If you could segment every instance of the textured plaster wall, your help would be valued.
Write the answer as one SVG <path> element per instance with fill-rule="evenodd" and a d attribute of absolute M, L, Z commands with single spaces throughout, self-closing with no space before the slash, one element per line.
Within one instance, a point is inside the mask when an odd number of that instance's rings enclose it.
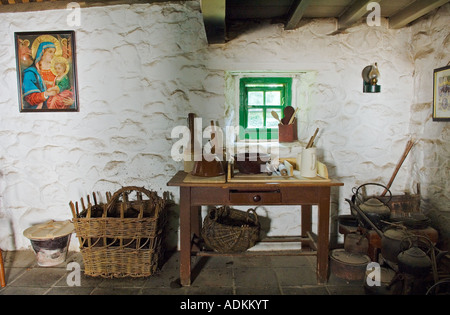
<path fill-rule="evenodd" d="M 421 183 L 421 192 L 423 196 L 422 208 L 432 219 L 435 225 L 441 232 L 442 243 L 446 244 L 447 248 L 450 248 L 450 123 L 432 121 L 433 81 L 433 70 L 448 65 L 450 61 L 450 34 L 448 30 L 450 19 L 450 5 L 446 5 L 437 10 L 435 14 L 423 18 L 411 27 L 413 48 L 411 57 L 414 61 L 415 72 L 414 77 L 414 96 L 411 108 L 411 115 L 410 128 L 411 132 L 419 141 L 417 147 L 412 153 L 410 167 L 415 180 Z"/>
<path fill-rule="evenodd" d="M 79 113 L 19 113 L 13 37 L 15 31 L 41 31 L 73 29 L 66 24 L 67 11 L 63 10 L 46 11 L 35 13 L 0 13 L 0 104 L 2 111 L 0 118 L 0 247 L 6 250 L 28 248 L 30 243 L 22 234 L 27 227 L 49 219 L 62 220 L 71 218 L 68 203 L 93 192 L 115 191 L 125 185 L 144 186 L 159 192 L 170 191 L 179 200 L 178 188 L 167 187 L 166 183 L 183 165 L 170 157 L 171 146 L 180 138 L 172 138 L 171 131 L 176 125 L 186 125 L 187 114 L 193 111 L 203 118 L 204 128 L 212 118 L 222 126 L 235 124 L 236 101 L 231 90 L 234 71 L 263 71 L 295 73 L 298 82 L 294 106 L 299 106 L 299 144 L 281 146 L 280 156 L 294 156 L 318 126 L 321 130 L 316 142 L 322 161 L 329 167 L 329 175 L 345 183 L 344 187 L 333 189 L 331 215 L 334 220 L 339 213 L 349 213 L 344 198 L 351 196 L 351 188 L 366 182 L 387 183 L 410 136 L 433 140 L 436 134 L 440 140 L 417 146 L 398 174 L 393 186 L 393 192 L 415 191 L 415 182 L 421 182 L 425 198 L 437 205 L 448 200 L 448 127 L 448 123 L 432 124 L 430 120 L 431 89 L 426 79 L 432 68 L 448 60 L 448 34 L 449 4 L 413 26 L 399 30 L 390 30 L 385 20 L 381 27 L 370 27 L 362 23 L 339 34 L 333 34 L 336 28 L 335 19 L 306 20 L 297 30 L 285 31 L 281 24 L 242 24 L 244 32 L 225 45 L 207 46 L 199 2 L 123 5 L 81 9 L 81 25 L 74 28 L 76 35 L 80 108 Z M 260 207 L 258 211 L 272 235 L 298 234 L 300 216 L 297 207 Z M 374 62 L 378 62 L 381 74 L 382 94 L 362 94 L 361 69 Z M 436 173 L 426 162 L 429 154 L 442 162 L 447 175 L 434 176 L 432 182 L 425 179 Z M 178 211 L 176 207 L 171 212 L 172 243 L 177 243 Z M 425 53 L 430 42 L 435 43 L 433 52 Z M 441 50 L 438 40 L 447 44 L 447 50 Z M 72 249 L 78 247 L 77 240 L 73 238 Z M 426 131 L 423 124 L 434 126 Z M 331 233 L 336 233 L 334 221 Z M 428 183 L 433 186 L 424 190 Z"/>
<path fill-rule="evenodd" d="M 169 158 L 172 145 L 171 132 L 174 126 L 186 124 L 187 113 L 206 107 L 209 96 L 219 94 L 220 86 L 206 87 L 202 84 L 210 74 L 204 67 L 198 52 L 206 50 L 207 44 L 198 2 L 189 2 L 182 4 L 117 6 L 81 9 L 81 26 L 73 28 L 76 34 L 80 112 L 76 113 L 19 113 L 18 107 L 13 35 L 15 31 L 40 31 L 73 29 L 66 24 L 68 11 L 60 10 L 0 15 L 0 31 L 1 35 L 0 64 L 1 79 L 0 98 L 2 113 L 0 120 L 1 176 L 0 246 L 4 249 L 27 248 L 30 241 L 21 235 L 28 226 L 51 219 L 59 220 L 71 218 L 69 203 L 94 192 L 113 192 L 126 185 L 144 186 L 162 193 L 167 190 L 177 194 L 177 190 L 166 187 L 166 182 L 183 165 Z M 175 213 L 173 223 L 176 238 L 177 217 Z M 76 249 L 78 241 L 74 238 L 71 246 Z M 220 111 L 220 103 L 215 110 L 211 110 L 209 114 Z"/>

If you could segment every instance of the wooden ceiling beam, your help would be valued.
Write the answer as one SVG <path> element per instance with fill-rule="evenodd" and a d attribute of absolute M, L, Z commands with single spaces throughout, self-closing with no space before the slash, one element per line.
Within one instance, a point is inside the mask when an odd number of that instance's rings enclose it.
<path fill-rule="evenodd" d="M 207 39 L 209 44 L 218 44 L 225 43 L 225 35 L 226 37 L 225 28 L 226 6 L 226 0 L 202 0 L 201 3 L 201 7 L 204 23 Z"/>
<path fill-rule="evenodd" d="M 167 0 L 127 0 L 89 1 L 60 0 L 14 0 L 15 1 L 14 5 L 8 2 L 13 0 L 0 0 L 0 13 L 13 12 L 29 12 L 51 10 L 62 9 L 66 9 L 69 3 L 75 2 L 79 4 L 81 8 L 91 7 L 108 6 L 112 5 L 135 4 L 149 3 L 164 2 L 171 2 Z"/>
<path fill-rule="evenodd" d="M 367 7 L 368 4 L 372 2 L 376 2 L 378 3 L 382 0 L 357 0 L 339 17 L 338 22 L 338 29 L 341 30 L 351 26 L 352 25 L 359 20 L 368 12 Z"/>
<path fill-rule="evenodd" d="M 289 11 L 288 16 L 288 17 L 285 28 L 286 30 L 290 30 L 295 29 L 298 25 L 304 14 L 306 10 L 313 0 L 295 0 L 292 5 Z"/>
<path fill-rule="evenodd" d="M 389 27 L 393 29 L 401 28 L 435 9 L 449 2 L 450 0 L 417 0 L 409 6 L 392 16 L 389 20 Z"/>

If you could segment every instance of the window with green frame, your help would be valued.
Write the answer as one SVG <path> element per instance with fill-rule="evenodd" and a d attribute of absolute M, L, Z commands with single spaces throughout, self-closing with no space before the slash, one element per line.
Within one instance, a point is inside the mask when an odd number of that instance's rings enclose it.
<path fill-rule="evenodd" d="M 275 111 L 282 120 L 284 107 L 291 105 L 291 92 L 292 78 L 278 77 L 246 77 L 240 79 L 240 106 L 239 115 L 240 133 L 239 138 L 242 140 L 246 139 L 269 140 L 274 140 L 278 139 L 278 121 L 272 116 L 271 112 Z"/>

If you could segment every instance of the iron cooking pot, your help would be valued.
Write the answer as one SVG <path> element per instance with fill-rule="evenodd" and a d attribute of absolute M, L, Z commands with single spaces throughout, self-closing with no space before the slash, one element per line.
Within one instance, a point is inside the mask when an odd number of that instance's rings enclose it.
<path fill-rule="evenodd" d="M 447 251 L 442 251 L 436 248 L 433 243 L 428 237 L 419 235 L 409 235 L 402 240 L 402 247 L 407 240 L 409 244 L 398 256 L 398 267 L 400 272 L 414 275 L 419 277 L 428 275 L 432 269 L 433 270 L 435 281 L 438 279 L 437 268 L 437 264 L 443 256 L 447 254 Z"/>
<path fill-rule="evenodd" d="M 430 273 L 432 266 L 431 260 L 423 250 L 416 246 L 414 246 L 402 252 L 398 255 L 398 267 L 400 272 L 410 274 L 417 276 L 425 276 Z"/>
<path fill-rule="evenodd" d="M 396 264 L 398 260 L 398 256 L 405 248 L 405 244 L 401 241 L 409 235 L 406 230 L 399 228 L 391 227 L 387 229 L 382 233 L 381 240 L 381 253 L 383 258 Z"/>

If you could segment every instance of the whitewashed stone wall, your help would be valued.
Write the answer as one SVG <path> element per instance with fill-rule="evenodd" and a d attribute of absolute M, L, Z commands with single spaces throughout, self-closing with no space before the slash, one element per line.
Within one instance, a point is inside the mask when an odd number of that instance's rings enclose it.
<path fill-rule="evenodd" d="M 415 191 L 415 181 L 425 186 L 418 169 L 430 173 L 422 151 L 431 149 L 446 165 L 448 175 L 448 131 L 439 132 L 449 124 L 443 123 L 431 132 L 422 132 L 422 124 L 429 123 L 430 109 L 419 104 L 430 104 L 431 91 L 419 92 L 430 88 L 423 78 L 437 63 L 432 54 L 423 59 L 414 58 L 432 40 L 448 41 L 448 5 L 415 26 L 397 30 L 388 29 L 386 23 L 379 27 L 369 27 L 363 23 L 334 36 L 335 19 L 308 20 L 297 30 L 285 31 L 282 25 L 256 24 L 225 45 L 208 47 L 198 1 L 127 5 L 81 9 L 81 26 L 74 28 L 76 35 L 80 108 L 79 113 L 19 113 L 17 99 L 17 84 L 14 50 L 14 32 L 73 29 L 66 24 L 67 11 L 59 10 L 28 13 L 0 13 L 0 105 L 3 111 L 0 120 L 0 247 L 7 250 L 28 248 L 30 243 L 22 234 L 27 227 L 50 219 L 61 220 L 71 218 L 68 203 L 93 192 L 114 191 L 125 185 L 144 186 L 159 192 L 170 191 L 179 200 L 178 188 L 167 187 L 166 183 L 183 165 L 170 157 L 171 146 L 179 139 L 171 137 L 171 130 L 178 125 L 186 125 L 187 113 L 195 112 L 204 118 L 204 128 L 212 118 L 222 126 L 234 124 L 233 115 L 236 106 L 226 89 L 229 71 L 295 71 L 307 73 L 298 94 L 300 142 L 306 142 L 318 126 L 321 130 L 316 144 L 333 177 L 344 182 L 345 186 L 333 190 L 332 217 L 349 211 L 344 199 L 350 196 L 352 187 L 367 182 L 387 183 L 410 136 L 424 135 L 429 140 L 436 132 L 442 139 L 429 147 L 419 146 L 411 159 L 406 160 L 393 185 L 393 192 Z M 259 213 L 270 221 L 271 235 L 297 234 L 300 223 L 298 209 L 287 207 L 263 207 Z M 381 74 L 382 94 L 362 94 L 362 68 L 377 61 Z M 425 197 L 437 204 L 448 199 L 448 194 L 435 192 L 448 190 L 448 176 L 435 177 Z M 170 225 L 176 245 L 178 224 L 178 210 L 173 208 Z M 299 150 L 294 145 L 282 148 L 287 155 L 294 155 Z M 73 237 L 72 249 L 78 248 L 77 240 Z M 428 29 L 426 34 L 421 33 L 422 26 Z"/>
<path fill-rule="evenodd" d="M 422 208 L 432 219 L 435 226 L 440 230 L 443 245 L 450 249 L 450 123 L 432 121 L 433 79 L 433 69 L 444 67 L 450 63 L 450 36 L 448 28 L 450 21 L 450 4 L 437 9 L 436 14 L 426 16 L 412 26 L 413 59 L 415 68 L 414 81 L 414 97 L 411 108 L 411 115 L 410 128 L 411 132 L 419 141 L 416 149 L 412 152 L 410 168 L 415 180 L 421 183 L 421 188 L 423 197 Z"/>

